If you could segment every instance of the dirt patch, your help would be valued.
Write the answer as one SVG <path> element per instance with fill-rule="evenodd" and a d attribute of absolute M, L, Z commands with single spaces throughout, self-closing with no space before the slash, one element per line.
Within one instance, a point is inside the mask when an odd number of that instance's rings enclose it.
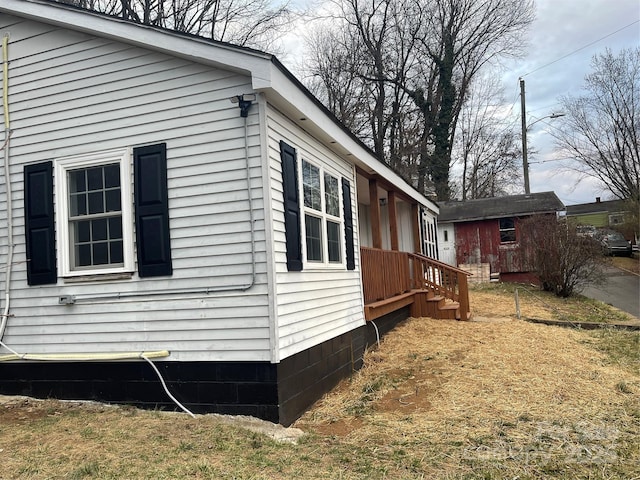
<path fill-rule="evenodd" d="M 48 417 L 54 417 L 61 416 L 75 409 L 81 408 L 86 411 L 99 413 L 115 407 L 109 405 L 96 402 L 61 401 L 55 400 L 44 400 L 23 396 L 10 396 L 0 395 L 0 424 L 6 425 L 26 423 Z"/>
<path fill-rule="evenodd" d="M 133 407 L 111 405 L 89 401 L 84 402 L 76 401 L 43 400 L 22 396 L 8 396 L 0 395 L 0 423 L 5 426 L 23 424 L 49 417 L 58 417 L 79 409 L 86 413 L 90 412 L 99 413 L 111 410 L 135 411 Z M 295 443 L 305 434 L 302 430 L 295 428 L 289 428 L 253 417 L 228 415 L 208 414 L 207 417 L 214 418 L 220 423 L 244 429 L 267 436 L 279 442 Z M 177 415 L 171 412 L 162 412 L 162 415 Z"/>

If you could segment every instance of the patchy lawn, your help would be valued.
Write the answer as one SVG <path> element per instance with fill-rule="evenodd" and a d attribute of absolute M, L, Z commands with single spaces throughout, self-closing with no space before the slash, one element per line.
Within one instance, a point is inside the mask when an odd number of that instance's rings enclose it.
<path fill-rule="evenodd" d="M 568 321 L 576 323 L 585 322 L 616 324 L 640 324 L 640 319 L 609 305 L 580 295 L 568 298 L 560 298 L 549 292 L 540 291 L 537 286 L 503 283 L 471 284 L 471 300 L 472 310 L 476 318 L 493 318 L 500 317 L 517 318 L 515 295 L 517 289 L 521 318 Z"/>
<path fill-rule="evenodd" d="M 193 419 L 184 414 L 144 411 L 100 405 L 15 398 L 0 404 L 0 479 L 173 479 L 180 478 L 211 479 L 582 479 L 640 478 L 640 333 L 606 329 L 590 332 L 528 323 L 514 319 L 513 290 L 502 284 L 472 291 L 472 303 L 477 321 L 461 322 L 411 318 L 384 338 L 380 346 L 365 353 L 365 367 L 326 396 L 293 426 L 305 432 L 297 443 L 279 442 L 207 414 Z"/>
<path fill-rule="evenodd" d="M 636 274 L 640 274 L 640 256 L 637 252 L 633 257 L 612 257 L 612 261 L 613 265 L 619 268 L 632 272 Z"/>

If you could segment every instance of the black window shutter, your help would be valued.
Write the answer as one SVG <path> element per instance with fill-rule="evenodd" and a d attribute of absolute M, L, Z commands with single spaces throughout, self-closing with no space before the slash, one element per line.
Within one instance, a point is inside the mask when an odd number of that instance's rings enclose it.
<path fill-rule="evenodd" d="M 343 208 L 344 212 L 345 244 L 346 242 L 346 262 L 348 270 L 354 270 L 355 268 L 353 221 L 350 184 L 348 180 L 342 177 Z"/>
<path fill-rule="evenodd" d="M 39 285 L 57 283 L 57 277 L 55 238 L 55 227 L 53 201 L 53 166 L 51 161 L 38 164 L 24 166 L 25 210 L 25 223 L 27 270 L 27 281 L 29 285 Z"/>
<path fill-rule="evenodd" d="M 140 277 L 164 276 L 172 274 L 168 205 L 166 143 L 135 148 L 133 152 L 134 158 L 134 191 L 137 259 L 138 265 L 138 273 Z"/>
<path fill-rule="evenodd" d="M 285 217 L 285 228 L 287 259 L 287 267 L 288 271 L 301 271 L 303 266 L 302 262 L 301 231 L 298 182 L 297 177 L 297 169 L 296 152 L 294 148 L 282 141 L 280 141 L 280 149 L 282 166 L 283 186 Z"/>

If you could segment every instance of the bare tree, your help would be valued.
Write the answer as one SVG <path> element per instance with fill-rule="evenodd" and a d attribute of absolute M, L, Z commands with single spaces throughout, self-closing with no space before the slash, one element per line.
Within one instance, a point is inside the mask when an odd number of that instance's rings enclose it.
<path fill-rule="evenodd" d="M 272 49 L 273 43 L 290 23 L 293 13 L 286 2 L 277 4 L 269 0 L 56 0 L 61 2 L 123 18 L 138 23 L 160 27 L 245 46 L 267 49 Z"/>
<path fill-rule="evenodd" d="M 556 142 L 563 155 L 575 158 L 570 167 L 587 176 L 596 178 L 615 197 L 634 201 L 637 210 L 640 202 L 640 47 L 623 50 L 616 56 L 608 49 L 602 54 L 594 56 L 592 60 L 592 72 L 585 77 L 584 94 L 580 96 L 565 96 L 560 99 L 567 119 L 560 127 Z"/>
<path fill-rule="evenodd" d="M 504 125 L 498 107 L 503 101 L 497 77 L 493 76 L 483 76 L 473 86 L 463 104 L 458 123 L 458 130 L 452 157 L 462 165 L 462 175 L 460 189 L 462 200 L 508 195 L 515 180 L 521 175 L 518 163 L 518 140 L 514 125 Z"/>
<path fill-rule="evenodd" d="M 307 47 L 309 63 L 313 65 L 314 71 L 307 82 L 308 87 L 341 121 L 348 128 L 355 134 L 359 136 L 365 136 L 368 130 L 369 120 L 367 104 L 368 98 L 365 85 L 358 74 L 361 59 L 359 53 L 358 37 L 351 36 L 347 31 L 326 31 L 319 29 L 311 31 L 307 38 Z"/>
<path fill-rule="evenodd" d="M 417 188 L 425 194 L 432 185 L 441 200 L 449 197 L 449 177 L 453 142 L 463 100 L 473 80 L 481 68 L 496 58 L 517 53 L 523 44 L 522 35 L 533 19 L 533 4 L 531 0 L 416 0 L 376 0 L 369 2 L 354 0 L 335 0 L 338 14 L 325 29 L 340 29 L 357 38 L 359 61 L 349 65 L 359 80 L 366 85 L 367 102 L 360 102 L 370 119 L 364 140 L 370 144 L 376 153 L 398 170 L 406 170 Z M 311 66 L 311 74 L 319 76 L 332 73 Z"/>

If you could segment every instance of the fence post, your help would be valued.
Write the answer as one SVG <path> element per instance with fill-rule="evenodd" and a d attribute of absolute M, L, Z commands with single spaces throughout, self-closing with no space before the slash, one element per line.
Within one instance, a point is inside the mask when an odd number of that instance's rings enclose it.
<path fill-rule="evenodd" d="M 469 296 L 468 279 L 466 273 L 458 272 L 457 277 L 458 282 L 459 296 L 460 314 L 462 320 L 469 320 L 470 307 Z"/>

